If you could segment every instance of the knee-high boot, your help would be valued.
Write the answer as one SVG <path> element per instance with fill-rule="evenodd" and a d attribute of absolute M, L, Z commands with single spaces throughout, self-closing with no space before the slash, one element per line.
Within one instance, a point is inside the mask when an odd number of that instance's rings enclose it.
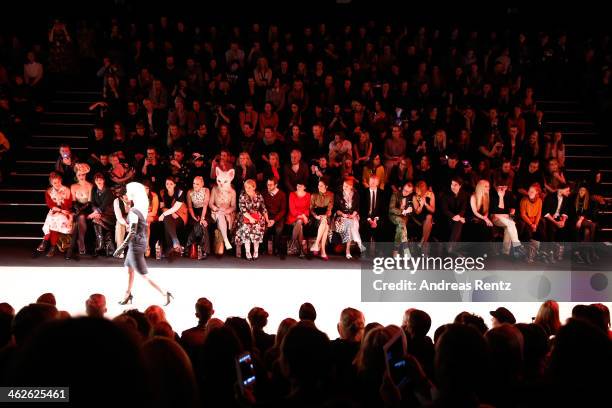
<path fill-rule="evenodd" d="M 104 240 L 103 229 L 101 225 L 94 223 L 94 228 L 96 240 L 95 249 L 95 251 L 94 251 L 97 256 L 98 252 L 102 250 L 104 245 Z"/>

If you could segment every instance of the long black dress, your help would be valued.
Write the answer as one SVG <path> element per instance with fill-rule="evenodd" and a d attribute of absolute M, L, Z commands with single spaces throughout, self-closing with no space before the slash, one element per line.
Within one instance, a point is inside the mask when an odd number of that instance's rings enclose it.
<path fill-rule="evenodd" d="M 148 240 L 147 237 L 147 225 L 145 216 L 138 210 L 134 208 L 130 209 L 130 211 L 137 215 L 138 219 L 135 236 L 129 241 L 127 254 L 125 259 L 124 266 L 135 269 L 139 273 L 143 275 L 148 273 L 147 265 L 145 259 L 145 254 Z"/>

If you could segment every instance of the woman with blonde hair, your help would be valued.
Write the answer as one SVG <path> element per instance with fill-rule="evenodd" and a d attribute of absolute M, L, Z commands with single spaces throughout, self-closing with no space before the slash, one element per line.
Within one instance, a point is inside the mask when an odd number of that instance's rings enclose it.
<path fill-rule="evenodd" d="M 549 337 L 555 336 L 561 327 L 561 322 L 559 316 L 559 306 L 557 302 L 553 300 L 546 300 L 540 307 L 535 318 L 534 323 L 539 326 L 542 327 Z"/>
<path fill-rule="evenodd" d="M 238 197 L 243 189 L 243 186 L 246 180 L 255 179 L 257 176 L 255 167 L 248 152 L 241 152 L 238 157 L 235 168 L 235 172 L 234 185 L 237 191 Z"/>
<path fill-rule="evenodd" d="M 245 244 L 245 255 L 247 260 L 254 260 L 258 259 L 259 253 L 259 246 L 262 242 L 268 220 L 268 214 L 264 202 L 263 197 L 256 189 L 256 183 L 253 179 L 249 179 L 244 182 L 244 190 L 240 196 L 238 201 L 238 205 L 240 212 L 237 223 L 236 238 L 236 244 L 240 246 L 241 244 Z M 251 254 L 251 242 L 253 245 L 253 254 Z"/>
<path fill-rule="evenodd" d="M 276 152 L 270 152 L 268 156 L 268 161 L 265 165 L 263 172 L 263 181 L 274 178 L 278 184 L 282 178 L 282 167 L 281 167 L 279 154 Z"/>
<path fill-rule="evenodd" d="M 210 190 L 205 187 L 204 180 L 200 175 L 193 178 L 193 188 L 188 191 L 187 196 L 187 205 L 188 211 L 191 221 L 191 229 L 188 236 L 186 244 L 185 253 L 187 256 L 190 247 L 194 244 L 201 249 L 201 257 L 199 254 L 197 259 L 203 259 L 207 257 L 210 252 L 210 243 L 208 230 L 207 211 L 209 206 L 210 196 Z"/>
<path fill-rule="evenodd" d="M 357 191 L 354 187 L 354 179 L 351 177 L 346 177 L 343 182 L 341 192 L 335 195 L 335 202 L 334 206 L 335 212 L 335 216 L 333 224 L 333 231 L 340 235 L 342 243 L 346 243 L 345 255 L 348 260 L 352 258 L 350 251 L 351 242 L 356 242 L 361 252 L 365 250 L 359 231 L 359 196 Z"/>
<path fill-rule="evenodd" d="M 488 180 L 482 179 L 476 184 L 475 190 L 470 199 L 470 205 L 469 210 L 471 210 L 470 218 L 472 224 L 475 228 L 475 241 L 490 241 L 493 224 L 489 217 L 489 196 L 490 184 Z"/>
<path fill-rule="evenodd" d="M 70 187 L 74 213 L 74 225 L 71 244 L 66 254 L 66 259 L 71 259 L 75 246 L 78 245 L 79 255 L 84 256 L 86 251 L 85 243 L 85 239 L 87 228 L 87 217 L 91 210 L 91 202 L 93 185 L 85 179 L 90 171 L 90 166 L 86 163 L 78 163 L 74 166 L 77 182 Z"/>
<path fill-rule="evenodd" d="M 128 234 L 121 245 L 116 250 L 112 256 L 119 257 L 127 246 L 128 250 L 124 263 L 128 273 L 128 286 L 125 298 L 119 302 L 122 305 L 132 303 L 133 297 L 131 291 L 133 286 L 134 276 L 134 271 L 136 271 L 155 289 L 166 299 L 165 305 L 168 305 L 173 297 L 171 293 L 163 290 L 152 280 L 146 276 L 148 272 L 147 266 L 145 258 L 145 253 L 148 241 L 146 216 L 149 208 L 149 200 L 144 185 L 135 182 L 131 182 L 126 185 L 127 196 L 133 204 L 129 211 L 127 216 L 129 228 Z"/>

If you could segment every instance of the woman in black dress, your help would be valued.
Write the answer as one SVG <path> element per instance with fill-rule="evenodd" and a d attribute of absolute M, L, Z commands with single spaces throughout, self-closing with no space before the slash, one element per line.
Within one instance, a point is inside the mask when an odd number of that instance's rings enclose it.
<path fill-rule="evenodd" d="M 128 287 L 124 300 L 118 303 L 124 305 L 132 302 L 133 297 L 131 293 L 134 279 L 134 271 L 136 271 L 167 299 L 165 305 L 168 305 L 173 297 L 171 293 L 163 290 L 153 281 L 146 276 L 148 272 L 145 256 L 148 241 L 146 216 L 149 204 L 145 188 L 141 183 L 132 182 L 127 184 L 127 193 L 128 199 L 132 200 L 133 205 L 128 214 L 129 233 L 114 254 L 116 258 L 123 252 L 126 246 L 128 246 L 128 251 L 124 263 L 129 276 Z"/>

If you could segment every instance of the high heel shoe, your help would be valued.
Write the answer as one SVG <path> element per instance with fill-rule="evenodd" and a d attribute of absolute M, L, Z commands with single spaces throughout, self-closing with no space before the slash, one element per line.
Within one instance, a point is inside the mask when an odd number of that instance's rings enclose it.
<path fill-rule="evenodd" d="M 326 255 L 322 255 L 321 258 L 322 260 L 327 261 L 329 260 L 329 257 Z"/>
<path fill-rule="evenodd" d="M 121 305 L 132 304 L 133 296 L 130 292 L 123 301 L 117 302 Z"/>
<path fill-rule="evenodd" d="M 168 306 L 171 302 L 171 299 L 174 299 L 173 295 L 169 292 L 166 292 L 166 302 L 164 306 Z"/>

